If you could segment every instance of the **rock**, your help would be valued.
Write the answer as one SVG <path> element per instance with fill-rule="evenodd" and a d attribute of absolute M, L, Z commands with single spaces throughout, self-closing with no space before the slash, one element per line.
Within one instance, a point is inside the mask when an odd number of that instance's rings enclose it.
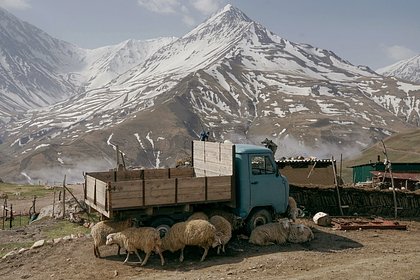
<path fill-rule="evenodd" d="M 9 257 L 17 254 L 17 251 L 12 251 L 8 253 L 1 258 L 4 259 L 5 259 Z"/>
<path fill-rule="evenodd" d="M 44 246 L 45 242 L 45 240 L 39 240 L 35 242 L 31 247 L 31 249 L 39 248 L 40 247 Z"/>
<path fill-rule="evenodd" d="M 57 238 L 53 239 L 53 244 L 57 244 L 63 239 L 61 238 Z"/>
<path fill-rule="evenodd" d="M 329 214 L 323 212 L 319 212 L 315 214 L 313 218 L 314 223 L 321 226 L 331 226 L 331 216 L 330 218 Z"/>
<path fill-rule="evenodd" d="M 20 254 L 24 252 L 29 250 L 29 248 L 22 248 L 17 252 Z"/>

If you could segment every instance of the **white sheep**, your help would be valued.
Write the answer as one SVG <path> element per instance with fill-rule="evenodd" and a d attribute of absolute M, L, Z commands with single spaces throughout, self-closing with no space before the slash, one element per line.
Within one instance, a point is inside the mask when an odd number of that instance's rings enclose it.
<path fill-rule="evenodd" d="M 187 221 L 196 220 L 204 220 L 208 221 L 209 219 L 207 215 L 203 212 L 196 212 L 194 213 L 190 216 L 188 217 Z"/>
<path fill-rule="evenodd" d="M 161 261 L 161 265 L 164 265 L 165 262 L 161 252 L 161 247 L 162 243 L 159 232 L 157 229 L 150 227 L 143 227 L 139 228 L 129 228 L 117 233 L 112 233 L 107 236 L 106 245 L 118 244 L 122 244 L 127 251 L 127 256 L 124 262 L 125 263 L 129 260 L 130 253 L 134 252 L 140 260 L 142 267 L 146 264 L 150 255 L 153 251 L 159 254 Z M 143 262 L 141 258 L 137 251 L 137 249 L 144 251 L 146 254 L 144 261 Z"/>
<path fill-rule="evenodd" d="M 314 235 L 312 231 L 308 226 L 301 224 L 290 224 L 290 231 L 286 241 L 288 241 L 292 243 L 302 243 L 307 242 L 313 239 L 314 239 Z"/>
<path fill-rule="evenodd" d="M 297 204 L 294 198 L 292 197 L 288 197 L 288 209 L 287 214 L 288 212 L 288 216 L 294 223 L 299 215 L 301 215 L 302 211 L 301 209 L 297 207 Z"/>
<path fill-rule="evenodd" d="M 181 250 L 179 261 L 183 262 L 184 258 L 183 251 L 185 246 L 189 245 L 202 247 L 205 250 L 200 261 L 204 261 L 209 249 L 215 241 L 216 229 L 211 223 L 205 220 L 190 220 L 192 221 L 181 222 L 174 224 L 162 240 L 162 252 L 168 250 L 174 252 Z"/>
<path fill-rule="evenodd" d="M 274 223 L 269 223 L 262 225 L 258 226 L 252 231 L 248 242 L 257 245 L 266 245 L 281 244 L 286 243 L 289 235 L 290 229 L 290 223 L 288 219 L 283 219 L 278 222 Z"/>
<path fill-rule="evenodd" d="M 94 245 L 94 253 L 96 257 L 100 257 L 99 246 L 106 245 L 106 239 L 109 234 L 121 231 L 132 226 L 133 224 L 132 218 L 124 221 L 113 221 L 109 220 L 101 221 L 92 226 L 91 231 L 91 236 L 93 237 Z M 118 244 L 118 255 L 120 255 L 120 249 L 122 245 Z"/>
<path fill-rule="evenodd" d="M 213 248 L 217 246 L 217 254 L 220 254 L 220 248 L 222 248 L 222 252 L 225 253 L 225 245 L 228 243 L 232 236 L 232 226 L 231 224 L 228 220 L 221 216 L 217 215 L 213 216 L 209 219 L 210 223 L 215 226 L 216 230 L 216 238 L 214 243 L 212 244 Z"/>

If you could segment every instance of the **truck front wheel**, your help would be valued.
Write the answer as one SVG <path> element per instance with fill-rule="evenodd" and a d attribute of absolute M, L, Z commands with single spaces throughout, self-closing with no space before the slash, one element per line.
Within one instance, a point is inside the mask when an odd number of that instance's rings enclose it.
<path fill-rule="evenodd" d="M 258 226 L 273 222 L 272 221 L 272 216 L 268 210 L 264 209 L 260 209 L 251 214 L 246 225 L 248 234 L 251 234 L 252 230 L 256 228 Z"/>
<path fill-rule="evenodd" d="M 171 227 L 174 223 L 174 222 L 175 221 L 168 217 L 158 217 L 151 222 L 151 226 L 155 228 L 159 231 L 161 238 L 163 238 L 167 233 Z"/>

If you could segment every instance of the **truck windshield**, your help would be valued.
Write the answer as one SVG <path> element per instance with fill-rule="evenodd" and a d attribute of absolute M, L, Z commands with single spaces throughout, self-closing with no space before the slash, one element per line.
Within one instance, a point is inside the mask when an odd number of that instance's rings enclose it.
<path fill-rule="evenodd" d="M 275 170 L 269 157 L 268 156 L 260 155 L 255 155 L 251 157 L 252 173 L 254 175 L 270 174 L 274 174 Z"/>

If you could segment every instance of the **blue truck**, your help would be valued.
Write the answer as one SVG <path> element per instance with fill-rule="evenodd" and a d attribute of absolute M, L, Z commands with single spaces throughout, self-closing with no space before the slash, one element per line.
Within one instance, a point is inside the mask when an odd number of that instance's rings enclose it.
<path fill-rule="evenodd" d="M 224 143 L 201 141 L 192 141 L 191 166 L 178 168 L 143 169 L 131 170 L 114 170 L 103 172 L 85 172 L 84 199 L 87 205 L 107 219 L 119 219 L 130 217 L 137 219 L 141 224 L 156 227 L 164 234 L 173 223 L 183 220 L 194 212 L 202 211 L 211 216 L 217 214 L 226 217 L 232 224 L 234 228 L 244 227 L 249 232 L 257 226 L 267 223 L 286 213 L 288 205 L 289 185 L 286 177 L 280 174 L 271 150 L 258 145 Z"/>

